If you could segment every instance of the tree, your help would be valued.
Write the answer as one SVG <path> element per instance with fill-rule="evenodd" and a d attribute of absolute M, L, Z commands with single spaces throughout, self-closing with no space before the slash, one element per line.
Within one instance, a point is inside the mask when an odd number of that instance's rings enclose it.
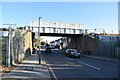
<path fill-rule="evenodd" d="M 23 29 L 25 27 L 17 27 L 17 29 Z"/>
<path fill-rule="evenodd" d="M 34 41 L 34 42 L 38 42 L 40 40 L 35 38 Z"/>
<path fill-rule="evenodd" d="M 6 28 L 0 28 L 0 31 L 8 31 L 8 29 Z"/>
<path fill-rule="evenodd" d="M 40 45 L 38 44 L 39 42 L 38 43 L 39 39 L 35 38 L 34 41 L 35 45 L 33 46 L 38 47 Z"/>

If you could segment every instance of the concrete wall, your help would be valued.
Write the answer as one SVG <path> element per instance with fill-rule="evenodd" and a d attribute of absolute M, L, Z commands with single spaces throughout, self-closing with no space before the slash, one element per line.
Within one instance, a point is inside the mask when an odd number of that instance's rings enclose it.
<path fill-rule="evenodd" d="M 82 37 L 85 38 L 81 40 L 85 40 L 81 42 L 84 42 L 85 45 L 84 48 L 85 51 L 88 51 L 89 54 L 103 56 L 111 56 L 111 54 L 110 50 L 111 52 L 110 48 L 111 50 L 110 45 L 108 45 L 98 39 L 92 38 L 88 36 Z"/>
<path fill-rule="evenodd" d="M 67 45 L 67 38 L 63 38 L 61 42 L 62 42 L 62 46 L 61 44 L 62 49 L 66 49 Z"/>
<path fill-rule="evenodd" d="M 77 45 L 76 40 L 77 42 L 76 37 L 67 37 L 67 44 L 68 44 L 67 48 L 77 49 Z"/>
<path fill-rule="evenodd" d="M 32 32 L 27 32 L 25 36 L 24 37 L 25 41 L 24 39 L 24 52 L 26 55 L 27 56 L 31 55 L 32 53 Z"/>
<path fill-rule="evenodd" d="M 115 48 L 115 56 L 119 58 L 120 58 L 120 47 L 116 47 L 118 48 Z"/>
<path fill-rule="evenodd" d="M 115 45 L 114 45 L 110 42 L 104 42 L 98 39 L 87 36 L 81 37 L 83 36 L 79 37 L 69 37 L 68 40 L 68 48 L 73 48 L 79 50 L 77 51 L 81 51 L 85 54 L 88 54 L 102 56 L 107 56 L 116 57 L 117 53 L 115 53 L 115 47 L 116 49 Z M 118 48 L 117 51 L 118 53 Z"/>

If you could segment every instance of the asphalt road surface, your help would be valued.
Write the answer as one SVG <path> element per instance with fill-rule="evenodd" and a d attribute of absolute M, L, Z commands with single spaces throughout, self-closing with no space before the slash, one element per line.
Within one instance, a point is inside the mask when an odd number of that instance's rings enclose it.
<path fill-rule="evenodd" d="M 93 59 L 81 57 L 82 58 L 71 58 L 65 57 L 64 52 L 65 51 L 59 50 L 52 50 L 52 53 L 45 53 L 43 50 L 42 54 L 46 62 L 50 72 L 50 75 L 51 77 L 56 79 L 57 80 L 57 78 L 118 78 L 118 65 L 114 63 L 106 62 Z"/>

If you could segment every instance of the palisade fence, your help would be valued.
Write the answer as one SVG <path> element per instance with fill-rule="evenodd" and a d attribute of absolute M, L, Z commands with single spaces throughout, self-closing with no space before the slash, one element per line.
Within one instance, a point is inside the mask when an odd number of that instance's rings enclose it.
<path fill-rule="evenodd" d="M 2 34 L 0 43 L 1 47 L 1 54 L 0 55 L 1 59 L 0 57 L 2 64 L 2 65 L 6 65 L 6 50 L 7 46 L 5 45 L 8 43 L 6 43 L 8 39 L 8 37 L 7 36 L 3 36 L 3 31 L 1 31 L 1 35 Z M 5 30 L 4 32 L 6 32 Z"/>
<path fill-rule="evenodd" d="M 21 61 L 21 60 L 25 58 L 24 51 L 24 36 L 22 30 L 16 30 L 18 29 L 14 30 L 13 29 L 9 27 L 8 37 L 7 41 L 7 45 L 6 48 L 7 46 L 6 53 L 6 66 L 9 67 L 12 65 L 16 64 Z"/>
<path fill-rule="evenodd" d="M 71 37 L 67 38 L 67 48 L 71 48 L 76 49 L 79 51 L 81 51 L 81 55 L 85 55 L 84 54 L 88 55 L 103 56 L 107 57 L 120 58 L 120 36 L 113 36 L 99 35 L 95 37 L 94 36 L 86 35 L 83 37 Z"/>
<path fill-rule="evenodd" d="M 99 44 L 99 49 L 100 51 L 99 52 L 101 52 L 100 55 L 106 55 L 106 56 L 117 57 L 117 58 L 120 58 L 120 56 L 119 56 L 119 36 L 100 36 L 101 37 L 100 42 L 98 43 Z M 101 52 L 102 51 L 102 52 Z"/>

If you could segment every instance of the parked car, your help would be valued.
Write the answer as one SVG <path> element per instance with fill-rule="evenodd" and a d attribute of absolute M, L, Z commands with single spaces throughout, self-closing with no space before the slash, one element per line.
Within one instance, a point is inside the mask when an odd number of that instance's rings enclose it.
<path fill-rule="evenodd" d="M 46 53 L 51 53 L 51 48 L 46 48 L 46 52 L 45 50 Z"/>
<path fill-rule="evenodd" d="M 65 53 L 65 56 L 68 57 L 79 57 L 79 59 L 81 55 L 80 54 L 76 49 L 67 49 Z"/>
<path fill-rule="evenodd" d="M 50 46 L 47 46 L 46 50 L 44 51 L 47 53 L 51 53 L 51 49 Z"/>
<path fill-rule="evenodd" d="M 46 49 L 46 46 L 41 46 L 41 49 Z"/>
<path fill-rule="evenodd" d="M 60 46 L 61 45 L 56 44 L 55 47 L 56 48 L 58 48 L 59 50 Z"/>

